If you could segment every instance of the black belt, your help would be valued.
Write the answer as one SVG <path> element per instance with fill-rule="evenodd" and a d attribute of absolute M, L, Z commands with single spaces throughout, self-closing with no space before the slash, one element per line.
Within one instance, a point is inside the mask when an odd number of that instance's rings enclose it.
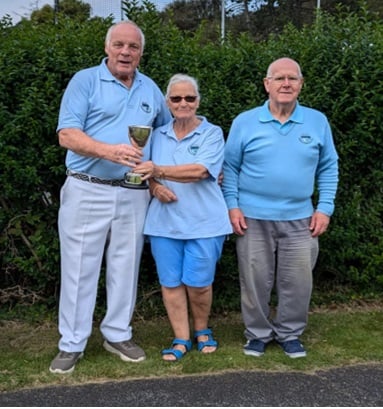
<path fill-rule="evenodd" d="M 125 187 L 123 184 L 124 183 L 124 179 L 119 180 L 117 179 L 103 179 L 85 174 L 74 172 L 70 170 L 66 170 L 66 174 L 80 180 L 86 181 L 92 183 L 114 186 Z"/>

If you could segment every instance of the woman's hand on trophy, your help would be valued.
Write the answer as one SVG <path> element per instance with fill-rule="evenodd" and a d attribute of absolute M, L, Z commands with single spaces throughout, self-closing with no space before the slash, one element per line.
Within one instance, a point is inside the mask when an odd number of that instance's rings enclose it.
<path fill-rule="evenodd" d="M 142 175 L 142 177 L 141 177 L 143 181 L 155 176 L 154 174 L 155 168 L 155 164 L 151 161 L 146 161 L 139 164 L 135 167 L 134 166 L 133 172 Z"/>

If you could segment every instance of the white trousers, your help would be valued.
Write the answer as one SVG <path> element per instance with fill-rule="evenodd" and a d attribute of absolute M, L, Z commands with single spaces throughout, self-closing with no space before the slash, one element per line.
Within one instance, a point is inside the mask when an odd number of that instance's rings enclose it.
<path fill-rule="evenodd" d="M 143 226 L 150 195 L 148 190 L 136 190 L 91 183 L 68 177 L 61 190 L 61 203 L 58 220 L 61 260 L 61 282 L 59 312 L 59 331 L 61 336 L 58 349 L 69 352 L 78 352 L 84 350 L 91 333 L 101 267 L 104 259 L 106 268 L 106 313 L 101 323 L 100 328 L 103 337 L 113 343 L 131 339 L 132 335 L 131 321 L 135 306 L 140 262 L 143 246 Z"/>

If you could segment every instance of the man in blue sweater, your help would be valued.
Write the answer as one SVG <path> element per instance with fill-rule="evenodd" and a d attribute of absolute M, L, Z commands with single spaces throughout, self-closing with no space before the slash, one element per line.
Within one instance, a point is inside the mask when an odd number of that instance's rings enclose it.
<path fill-rule="evenodd" d="M 263 356 L 267 344 L 275 340 L 290 358 L 306 357 L 306 352 L 299 339 L 306 327 L 312 288 L 312 271 L 318 255 L 318 237 L 327 230 L 333 210 L 338 181 L 338 158 L 327 117 L 319 111 L 299 105 L 298 98 L 304 82 L 299 63 L 289 58 L 280 58 L 269 65 L 264 85 L 270 98 L 263 105 L 239 114 L 232 123 L 225 149 L 223 190 L 234 232 L 238 235 L 236 242 L 241 291 L 241 305 L 247 342 L 243 349 L 246 355 Z M 275 316 L 270 316 L 270 296 L 275 283 L 278 304 Z M 316 187 L 318 198 L 316 205 L 311 201 Z"/>

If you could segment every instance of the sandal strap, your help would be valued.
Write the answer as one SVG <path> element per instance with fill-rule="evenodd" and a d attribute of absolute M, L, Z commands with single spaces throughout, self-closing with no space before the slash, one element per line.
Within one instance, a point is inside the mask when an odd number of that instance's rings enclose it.
<path fill-rule="evenodd" d="M 210 340 L 204 341 L 199 341 L 197 347 L 198 351 L 200 351 L 205 347 L 210 346 L 214 347 L 218 347 L 218 342 L 212 338 L 208 339 Z"/>
<path fill-rule="evenodd" d="M 161 351 L 162 356 L 163 355 L 166 355 L 171 354 L 175 356 L 177 361 L 178 360 L 181 359 L 184 355 L 186 353 L 184 353 L 180 350 L 172 348 L 168 348 L 170 349 L 165 349 Z"/>
<path fill-rule="evenodd" d="M 191 340 L 187 340 L 175 338 L 172 342 L 172 346 L 178 345 L 182 345 L 185 346 L 187 352 L 191 350 L 192 346 L 192 342 Z"/>
<path fill-rule="evenodd" d="M 212 334 L 212 330 L 209 328 L 205 328 L 207 329 L 199 330 L 194 332 L 194 337 L 197 338 L 199 336 L 206 335 L 211 336 Z"/>
<path fill-rule="evenodd" d="M 194 336 L 197 341 L 197 347 L 198 351 L 200 351 L 205 347 L 209 346 L 214 347 L 218 347 L 218 343 L 215 339 L 214 341 L 212 330 L 209 328 L 207 328 L 202 330 L 196 331 L 194 332 Z M 205 341 L 198 341 L 198 336 L 208 336 L 208 339 Z"/>
<path fill-rule="evenodd" d="M 176 360 L 180 360 L 185 354 L 191 350 L 192 346 L 192 344 L 191 340 L 187 340 L 175 338 L 172 342 L 172 347 L 167 349 L 162 350 L 160 354 L 165 355 L 171 354 L 175 356 Z M 177 345 L 181 345 L 185 346 L 185 352 L 182 351 L 173 347 Z"/>

